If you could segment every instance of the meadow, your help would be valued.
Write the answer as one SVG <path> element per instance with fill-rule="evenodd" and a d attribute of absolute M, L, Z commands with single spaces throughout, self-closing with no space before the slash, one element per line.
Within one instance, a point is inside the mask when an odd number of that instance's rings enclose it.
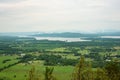
<path fill-rule="evenodd" d="M 29 74 L 29 70 L 34 66 L 37 72 L 40 76 L 41 79 L 44 79 L 45 67 L 47 67 L 43 65 L 43 61 L 33 61 L 33 63 L 31 64 L 24 63 L 20 63 L 16 65 L 4 70 L 1 72 L 0 73 L 0 77 L 6 77 L 10 79 L 11 80 L 26 80 L 27 79 Z M 66 78 L 66 80 L 70 80 L 71 78 L 72 73 L 74 68 L 73 66 L 48 66 L 50 67 L 54 67 L 54 73 L 53 73 L 55 77 L 56 75 L 57 79 L 58 80 L 64 80 L 64 78 Z M 5 57 L 1 56 L 0 59 L 1 68 L 2 67 L 6 66 L 2 63 L 3 60 L 8 59 L 12 59 L 16 58 L 16 56 L 3 56 Z M 5 63 L 8 65 L 15 62 L 14 61 L 13 59 L 12 61 L 10 62 Z M 64 75 L 65 77 L 63 77 Z"/>

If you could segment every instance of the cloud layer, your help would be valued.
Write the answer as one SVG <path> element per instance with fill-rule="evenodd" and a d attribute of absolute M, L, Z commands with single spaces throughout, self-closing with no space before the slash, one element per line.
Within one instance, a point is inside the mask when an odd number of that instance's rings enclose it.
<path fill-rule="evenodd" d="M 120 0 L 0 0 L 0 32 L 10 32 L 37 31 L 47 32 L 58 31 L 75 31 L 92 32 L 108 30 L 116 30 L 120 31 L 120 4 Z"/>

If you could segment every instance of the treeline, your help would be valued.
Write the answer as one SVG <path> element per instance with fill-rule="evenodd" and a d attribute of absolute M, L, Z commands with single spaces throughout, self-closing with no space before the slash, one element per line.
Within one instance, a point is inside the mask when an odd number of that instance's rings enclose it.
<path fill-rule="evenodd" d="M 44 60 L 44 65 L 51 66 L 59 65 L 64 66 L 70 65 L 73 66 L 79 61 L 76 59 L 70 59 L 64 58 L 60 55 L 46 54 L 42 54 L 38 56 L 34 56 L 30 54 L 28 54 L 23 57 L 17 59 L 21 59 L 19 60 L 23 63 L 28 63 L 29 61 L 38 60 Z"/>
<path fill-rule="evenodd" d="M 76 64 L 79 60 L 79 58 L 74 59 L 70 59 L 68 58 L 64 55 L 53 54 L 43 53 L 45 54 L 41 54 L 38 56 L 30 54 L 26 54 L 25 56 L 18 58 L 23 63 L 28 63 L 30 61 L 39 60 L 43 60 L 44 61 L 44 65 L 51 66 L 61 65 L 62 66 L 67 66 L 68 65 L 75 66 Z M 110 60 L 111 62 L 112 58 L 108 55 L 102 56 L 98 53 L 94 52 L 96 53 L 91 53 L 83 55 L 85 56 L 85 58 L 89 59 L 89 58 L 94 60 L 90 61 L 93 63 L 92 66 L 94 68 L 100 67 L 100 68 L 104 67 L 104 65 L 108 62 L 110 62 L 106 60 Z M 76 56 L 80 56 L 82 54 L 78 54 L 77 52 L 72 53 Z M 118 57 L 119 59 L 119 56 Z"/>
<path fill-rule="evenodd" d="M 74 66 L 78 61 L 79 60 L 73 59 L 62 58 L 62 56 L 58 55 L 52 55 L 44 54 L 42 55 L 41 55 L 36 59 L 40 60 L 44 60 L 44 62 L 45 60 L 44 65 L 48 65 L 52 66 L 59 65 L 65 66 L 70 65 Z"/>

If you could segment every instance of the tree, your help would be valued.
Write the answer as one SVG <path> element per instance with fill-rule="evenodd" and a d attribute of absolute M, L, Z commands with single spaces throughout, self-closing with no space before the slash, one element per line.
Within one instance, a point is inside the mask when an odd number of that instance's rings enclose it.
<path fill-rule="evenodd" d="M 55 80 L 57 79 L 53 76 L 53 72 L 54 68 L 52 68 L 46 67 L 45 76 L 45 80 Z"/>
<path fill-rule="evenodd" d="M 40 78 L 38 74 L 37 75 L 34 65 L 29 72 L 28 80 L 40 80 Z"/>
<path fill-rule="evenodd" d="M 107 75 L 106 74 L 105 70 L 101 68 L 97 68 L 96 73 L 96 75 L 95 80 L 109 80 Z"/>
<path fill-rule="evenodd" d="M 84 80 L 83 73 L 85 69 L 86 66 L 85 63 L 84 57 L 81 57 L 79 63 L 76 65 L 75 70 L 73 74 L 72 80 Z"/>
<path fill-rule="evenodd" d="M 120 80 L 120 68 L 119 63 L 114 61 L 115 62 L 112 61 L 108 63 L 105 67 L 105 68 L 107 75 L 110 79 L 111 80 Z"/>

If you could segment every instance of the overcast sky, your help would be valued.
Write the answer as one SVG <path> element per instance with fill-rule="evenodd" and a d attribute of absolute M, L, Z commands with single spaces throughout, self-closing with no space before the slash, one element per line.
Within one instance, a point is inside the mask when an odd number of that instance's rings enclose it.
<path fill-rule="evenodd" d="M 28 32 L 33 31 L 48 32 L 69 31 L 76 32 L 74 31 L 89 32 L 108 31 L 115 30 L 120 31 L 120 0 L 0 0 L 0 32 Z"/>

